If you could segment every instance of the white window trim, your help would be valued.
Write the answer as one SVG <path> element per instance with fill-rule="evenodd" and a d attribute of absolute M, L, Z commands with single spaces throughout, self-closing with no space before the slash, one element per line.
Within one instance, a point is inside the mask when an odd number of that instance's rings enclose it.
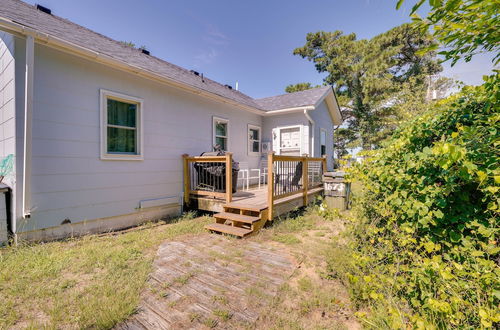
<path fill-rule="evenodd" d="M 321 145 L 322 147 L 321 138 L 322 132 L 325 132 L 325 155 L 327 155 L 327 147 L 328 133 L 326 129 L 322 128 L 320 128 L 319 145 L 319 153 L 320 157 L 324 156 L 321 154 Z"/>
<path fill-rule="evenodd" d="M 216 143 L 216 130 L 215 126 L 216 122 L 220 122 L 228 124 L 227 125 L 226 137 L 227 145 L 227 150 L 224 151 L 230 151 L 230 121 L 227 119 L 219 117 L 213 116 L 212 125 L 212 150 Z"/>
<path fill-rule="evenodd" d="M 248 155 L 253 156 L 259 156 L 261 155 L 262 145 L 262 131 L 260 126 L 252 125 L 253 124 L 248 124 L 247 131 L 247 151 Z M 257 140 L 250 140 L 250 129 L 257 130 L 258 130 L 259 138 L 258 140 L 259 144 L 259 150 L 258 152 L 254 152 L 252 151 L 251 142 L 255 141 Z"/>
<path fill-rule="evenodd" d="M 144 160 L 143 129 L 143 114 L 144 108 L 142 99 L 128 95 L 115 92 L 103 89 L 100 89 L 100 116 L 101 124 L 100 122 L 101 129 L 100 136 L 101 154 L 100 156 L 101 160 Z M 107 100 L 108 98 L 129 103 L 136 103 L 138 107 L 136 122 L 137 138 L 136 142 L 137 154 L 128 154 L 108 153 L 107 148 L 107 126 L 108 128 L 107 119 Z M 111 126 L 118 127 L 115 124 Z"/>

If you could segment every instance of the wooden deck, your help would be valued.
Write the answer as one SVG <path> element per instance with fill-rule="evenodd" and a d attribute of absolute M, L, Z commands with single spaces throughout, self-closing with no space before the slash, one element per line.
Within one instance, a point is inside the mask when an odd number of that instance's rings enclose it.
<path fill-rule="evenodd" d="M 322 176 L 326 168 L 326 158 L 320 158 L 292 156 L 279 156 L 269 152 L 267 162 L 269 171 L 265 182 L 273 183 L 249 190 L 233 192 L 233 185 L 237 181 L 233 174 L 233 162 L 231 152 L 221 156 L 206 156 L 191 157 L 183 154 L 184 164 L 184 202 L 191 208 L 219 213 L 214 215 L 215 223 L 206 226 L 206 230 L 242 237 L 258 232 L 266 223 L 299 207 L 306 206 L 314 200 L 316 196 L 323 193 Z"/>

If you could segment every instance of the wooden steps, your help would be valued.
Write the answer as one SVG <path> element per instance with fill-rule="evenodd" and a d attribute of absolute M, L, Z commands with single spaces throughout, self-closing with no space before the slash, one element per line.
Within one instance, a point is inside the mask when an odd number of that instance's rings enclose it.
<path fill-rule="evenodd" d="M 252 230 L 223 224 L 217 223 L 213 223 L 205 226 L 205 229 L 212 231 L 217 232 L 228 234 L 240 237 L 243 237 L 253 232 L 252 231 Z"/>
<path fill-rule="evenodd" d="M 233 203 L 223 205 L 224 212 L 221 212 L 214 215 L 216 222 L 205 226 L 205 229 L 215 232 L 233 235 L 239 237 L 244 237 L 260 230 L 268 220 L 268 211 L 267 207 L 241 205 Z"/>
<path fill-rule="evenodd" d="M 237 203 L 229 203 L 222 206 L 225 208 L 231 208 L 243 210 L 248 211 L 256 212 L 260 212 L 267 209 L 269 207 L 265 204 L 255 205 L 251 205 L 243 203 L 239 203 L 235 202 Z"/>
<path fill-rule="evenodd" d="M 256 216 L 251 216 L 240 214 L 234 213 L 222 212 L 215 215 L 214 216 L 215 218 L 220 219 L 228 220 L 232 220 L 243 223 L 252 224 L 255 222 L 260 221 L 260 217 Z"/>

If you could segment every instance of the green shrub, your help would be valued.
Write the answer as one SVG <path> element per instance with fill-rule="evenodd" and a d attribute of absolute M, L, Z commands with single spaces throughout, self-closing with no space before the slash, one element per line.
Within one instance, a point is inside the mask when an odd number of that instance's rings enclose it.
<path fill-rule="evenodd" d="M 363 191 L 354 199 L 357 217 L 347 233 L 352 238 L 346 247 L 336 252 L 345 254 L 344 258 L 332 256 L 329 261 L 331 274 L 342 278 L 348 283 L 357 304 L 371 307 L 365 318 L 368 323 L 377 326 L 405 327 L 409 324 L 420 328 L 429 327 L 447 328 L 452 327 L 493 327 L 500 322 L 499 304 L 500 300 L 499 239 L 500 141 L 499 127 L 500 116 L 498 99 L 481 87 L 469 88 L 437 104 L 431 110 L 396 132 L 383 148 L 372 152 L 363 164 L 352 171 L 352 179 L 360 181 Z M 493 84 L 498 86 L 499 80 L 497 75 Z"/>

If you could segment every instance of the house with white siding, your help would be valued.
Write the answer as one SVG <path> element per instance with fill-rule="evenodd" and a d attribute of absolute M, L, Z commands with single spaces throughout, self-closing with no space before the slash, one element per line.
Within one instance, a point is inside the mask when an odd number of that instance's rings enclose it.
<path fill-rule="evenodd" d="M 123 228 L 150 220 L 178 215 L 183 207 L 185 189 L 182 154 L 197 155 L 212 149 L 216 143 L 232 155 L 232 159 L 249 169 L 262 169 L 268 151 L 274 151 L 275 155 L 325 157 L 328 169 L 333 167 L 333 130 L 342 120 L 337 101 L 331 86 L 261 99 L 254 99 L 228 86 L 216 82 L 200 73 L 182 68 L 153 56 L 146 51 L 130 47 L 52 14 L 47 8 L 33 6 L 17 0 L 1 0 L 0 6 L 0 159 L 12 159 L 13 164 L 2 181 L 12 192 L 9 208 L 10 216 L 0 215 L 0 240 L 7 232 L 16 237 L 38 240 Z M 5 204 L 0 199 L 0 211 L 6 212 Z M 244 189 L 245 180 L 238 181 L 239 189 Z"/>

